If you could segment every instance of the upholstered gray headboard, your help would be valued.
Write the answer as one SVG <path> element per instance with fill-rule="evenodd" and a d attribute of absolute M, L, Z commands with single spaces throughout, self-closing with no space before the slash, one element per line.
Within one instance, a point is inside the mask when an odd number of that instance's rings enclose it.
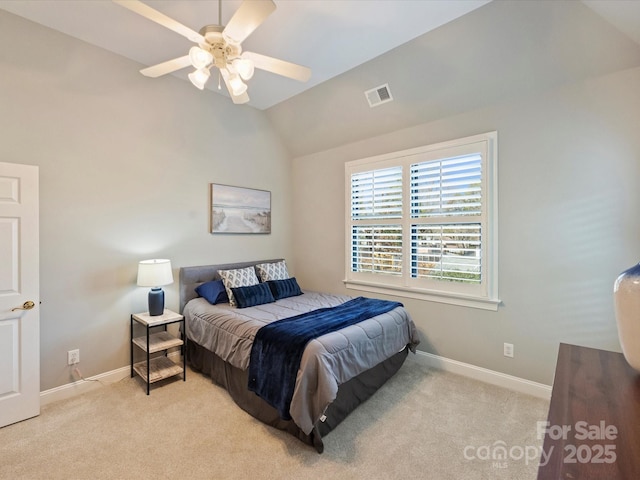
<path fill-rule="evenodd" d="M 212 280 L 218 280 L 221 278 L 217 271 L 222 270 L 244 268 L 262 263 L 275 263 L 283 259 L 272 259 L 270 260 L 263 260 L 225 264 L 199 266 L 185 267 L 181 267 L 179 271 L 179 287 L 180 301 L 179 310 L 181 314 L 187 302 L 194 298 L 199 297 L 195 290 L 199 285 Z"/>

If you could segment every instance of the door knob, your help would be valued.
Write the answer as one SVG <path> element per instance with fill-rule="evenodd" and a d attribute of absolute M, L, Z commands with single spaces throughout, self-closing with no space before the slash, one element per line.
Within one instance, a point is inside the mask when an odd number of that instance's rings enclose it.
<path fill-rule="evenodd" d="M 32 301 L 27 301 L 21 306 L 23 307 L 18 307 L 11 309 L 11 311 L 22 310 L 28 310 L 32 309 L 35 305 L 36 304 Z"/>

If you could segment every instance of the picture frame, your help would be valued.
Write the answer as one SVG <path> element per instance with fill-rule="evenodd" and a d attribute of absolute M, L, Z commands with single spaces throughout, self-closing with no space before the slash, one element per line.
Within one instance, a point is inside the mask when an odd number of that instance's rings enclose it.
<path fill-rule="evenodd" d="M 215 234 L 271 234 L 271 191 L 210 183 L 210 233 Z"/>

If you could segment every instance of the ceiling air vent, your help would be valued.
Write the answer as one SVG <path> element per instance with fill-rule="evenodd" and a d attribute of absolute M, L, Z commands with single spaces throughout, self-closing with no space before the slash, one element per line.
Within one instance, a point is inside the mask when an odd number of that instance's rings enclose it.
<path fill-rule="evenodd" d="M 374 107 L 393 100 L 388 84 L 384 84 L 364 92 L 370 107 Z"/>

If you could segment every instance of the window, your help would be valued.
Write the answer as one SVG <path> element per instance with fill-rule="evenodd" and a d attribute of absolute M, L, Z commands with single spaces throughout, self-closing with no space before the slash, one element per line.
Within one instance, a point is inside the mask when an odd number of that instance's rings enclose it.
<path fill-rule="evenodd" d="M 497 133 L 493 132 L 443 143 L 346 163 L 346 189 L 347 195 L 346 284 L 349 288 L 405 296 L 488 309 L 497 310 L 497 200 Z"/>

